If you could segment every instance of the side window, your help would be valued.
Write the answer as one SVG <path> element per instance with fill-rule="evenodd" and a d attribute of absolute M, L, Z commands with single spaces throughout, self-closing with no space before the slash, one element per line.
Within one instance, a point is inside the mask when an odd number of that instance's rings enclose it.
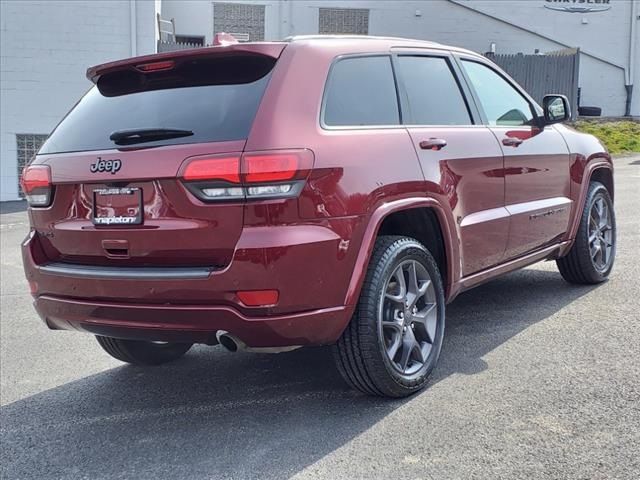
<path fill-rule="evenodd" d="M 496 72 L 486 66 L 476 62 L 463 60 L 463 66 L 476 92 L 490 125 L 499 126 L 511 126 L 532 125 L 534 119 L 529 102 L 508 82 Z"/>
<path fill-rule="evenodd" d="M 411 123 L 419 125 L 471 125 L 472 121 L 464 98 L 447 60 L 440 57 L 412 56 L 399 56 L 398 61 L 398 73 L 404 84 L 408 97 L 409 108 L 411 112 Z"/>
<path fill-rule="evenodd" d="M 335 63 L 331 69 L 325 93 L 324 124 L 331 126 L 392 125 L 399 124 L 399 111 L 395 85 L 390 57 L 386 56 L 344 58 Z"/>

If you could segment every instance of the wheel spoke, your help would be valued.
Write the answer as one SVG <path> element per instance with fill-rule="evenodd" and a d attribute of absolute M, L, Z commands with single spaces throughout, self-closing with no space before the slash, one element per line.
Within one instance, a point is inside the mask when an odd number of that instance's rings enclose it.
<path fill-rule="evenodd" d="M 400 366 L 403 372 L 406 371 L 413 352 L 417 345 L 417 342 L 414 335 L 413 330 L 409 328 L 404 333 L 402 341 L 402 348 L 400 360 Z"/>
<path fill-rule="evenodd" d="M 416 262 L 410 262 L 408 270 L 409 282 L 407 288 L 407 300 L 406 304 L 409 308 L 413 307 L 416 303 L 419 297 L 419 290 L 417 274 L 416 266 Z"/>
<path fill-rule="evenodd" d="M 423 346 L 416 340 L 413 352 L 414 352 L 416 360 L 420 362 L 420 363 L 424 363 L 428 356 L 428 352 L 425 356 L 425 347 Z"/>
<path fill-rule="evenodd" d="M 600 225 L 599 223 L 600 230 L 608 225 L 608 207 L 605 205 L 603 200 L 599 200 L 601 201 L 600 220 Z"/>
<path fill-rule="evenodd" d="M 425 280 L 427 281 L 423 281 L 418 290 L 418 298 L 420 298 L 424 296 L 427 292 L 431 284 L 431 280 Z"/>
<path fill-rule="evenodd" d="M 433 344 L 435 342 L 435 338 L 437 323 L 437 315 L 433 315 L 428 317 L 427 316 L 426 327 L 427 332 L 429 339 L 429 343 Z"/>
<path fill-rule="evenodd" d="M 403 324 L 402 320 L 399 321 L 395 320 L 384 320 L 382 323 L 383 329 L 387 329 L 392 331 L 396 333 L 401 333 Z"/>
<path fill-rule="evenodd" d="M 603 216 L 603 202 L 601 198 L 600 198 L 596 200 L 595 205 L 597 211 L 598 217 L 598 223 L 599 225 L 602 220 Z"/>
<path fill-rule="evenodd" d="M 602 264 L 601 264 L 603 267 L 606 266 L 608 259 L 607 250 L 607 246 L 603 238 L 600 242 L 600 248 L 601 252 Z"/>
<path fill-rule="evenodd" d="M 387 348 L 387 352 L 388 358 L 392 360 L 393 361 L 399 349 L 402 345 L 402 335 L 396 335 L 391 344 Z"/>
<path fill-rule="evenodd" d="M 432 344 L 428 343 L 425 342 L 419 349 L 420 351 L 420 355 L 422 359 L 423 364 L 427 359 L 432 348 Z"/>
<path fill-rule="evenodd" d="M 414 323 L 418 324 L 426 334 L 427 338 L 426 341 L 430 343 L 434 342 L 436 326 L 437 324 L 437 318 L 436 303 L 431 303 L 433 304 L 429 304 L 419 312 L 413 315 L 413 319 Z"/>
<path fill-rule="evenodd" d="M 387 292 L 386 292 L 384 297 L 394 302 L 404 304 L 406 300 L 407 292 L 407 288 L 403 270 L 402 267 L 398 267 L 392 276 L 392 278 L 395 278 L 396 282 L 390 282 L 387 288 Z"/>
<path fill-rule="evenodd" d="M 594 203 L 594 205 L 590 214 L 590 219 L 593 224 L 595 229 L 597 229 L 600 224 L 600 218 L 598 210 L 596 205 Z"/>

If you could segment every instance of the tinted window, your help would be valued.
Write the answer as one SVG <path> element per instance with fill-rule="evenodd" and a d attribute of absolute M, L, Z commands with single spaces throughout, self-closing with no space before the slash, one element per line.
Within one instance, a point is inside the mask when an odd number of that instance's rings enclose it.
<path fill-rule="evenodd" d="M 399 124 L 399 112 L 390 57 L 385 56 L 361 57 L 343 59 L 334 64 L 331 70 L 325 94 L 326 98 L 324 113 L 324 121 L 326 125 L 337 126 L 382 125 L 392 125 Z"/>
<path fill-rule="evenodd" d="M 472 84 L 476 91 L 490 125 L 507 126 L 532 125 L 533 116 L 529 102 L 509 83 L 501 76 L 493 70 L 482 64 L 475 62 L 463 60 L 463 64 Z"/>
<path fill-rule="evenodd" d="M 104 75 L 98 82 L 78 103 L 57 127 L 43 146 L 39 153 L 52 153 L 110 149 L 119 148 L 109 137 L 114 131 L 156 128 L 190 130 L 193 135 L 151 141 L 138 144 L 143 147 L 176 144 L 239 140 L 247 137 L 274 64 L 274 59 L 251 57 L 228 57 L 221 59 L 189 60 L 172 70 L 146 74 L 131 69 Z"/>
<path fill-rule="evenodd" d="M 398 58 L 399 72 L 407 92 L 411 118 L 410 123 L 421 125 L 468 125 L 472 123 L 464 98 L 446 59 L 434 57 L 402 56 Z"/>

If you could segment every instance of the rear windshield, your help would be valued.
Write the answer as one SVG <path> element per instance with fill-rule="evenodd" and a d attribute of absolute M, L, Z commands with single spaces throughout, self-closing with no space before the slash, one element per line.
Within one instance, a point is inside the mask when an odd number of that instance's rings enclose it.
<path fill-rule="evenodd" d="M 148 73 L 143 73 L 132 69 L 104 75 L 76 105 L 56 128 L 38 152 L 42 154 L 111 149 L 120 147 L 110 137 L 113 133 L 127 130 L 164 129 L 191 131 L 189 135 L 135 143 L 139 147 L 239 140 L 246 139 L 276 60 L 270 57 L 254 55 L 237 55 L 218 58 L 185 59 L 171 70 Z"/>

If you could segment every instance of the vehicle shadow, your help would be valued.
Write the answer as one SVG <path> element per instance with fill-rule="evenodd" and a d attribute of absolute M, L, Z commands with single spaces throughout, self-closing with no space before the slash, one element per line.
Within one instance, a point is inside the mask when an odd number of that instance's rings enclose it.
<path fill-rule="evenodd" d="M 275 355 L 228 353 L 219 348 L 198 347 L 182 360 L 170 365 L 147 369 L 123 366 L 46 391 L 2 407 L 2 465 L 1 478 L 261 478 L 281 478 L 290 476 L 342 446 L 398 408 L 430 394 L 429 388 L 408 400 L 387 400 L 360 395 L 344 386 L 332 364 L 328 348 L 313 348 Z M 447 333 L 442 355 L 431 384 L 442 381 L 454 373 L 472 375 L 487 368 L 483 356 L 530 326 L 547 318 L 555 312 L 590 291 L 592 287 L 576 287 L 565 284 L 557 272 L 529 269 L 508 275 L 460 296 L 448 309 Z"/>

